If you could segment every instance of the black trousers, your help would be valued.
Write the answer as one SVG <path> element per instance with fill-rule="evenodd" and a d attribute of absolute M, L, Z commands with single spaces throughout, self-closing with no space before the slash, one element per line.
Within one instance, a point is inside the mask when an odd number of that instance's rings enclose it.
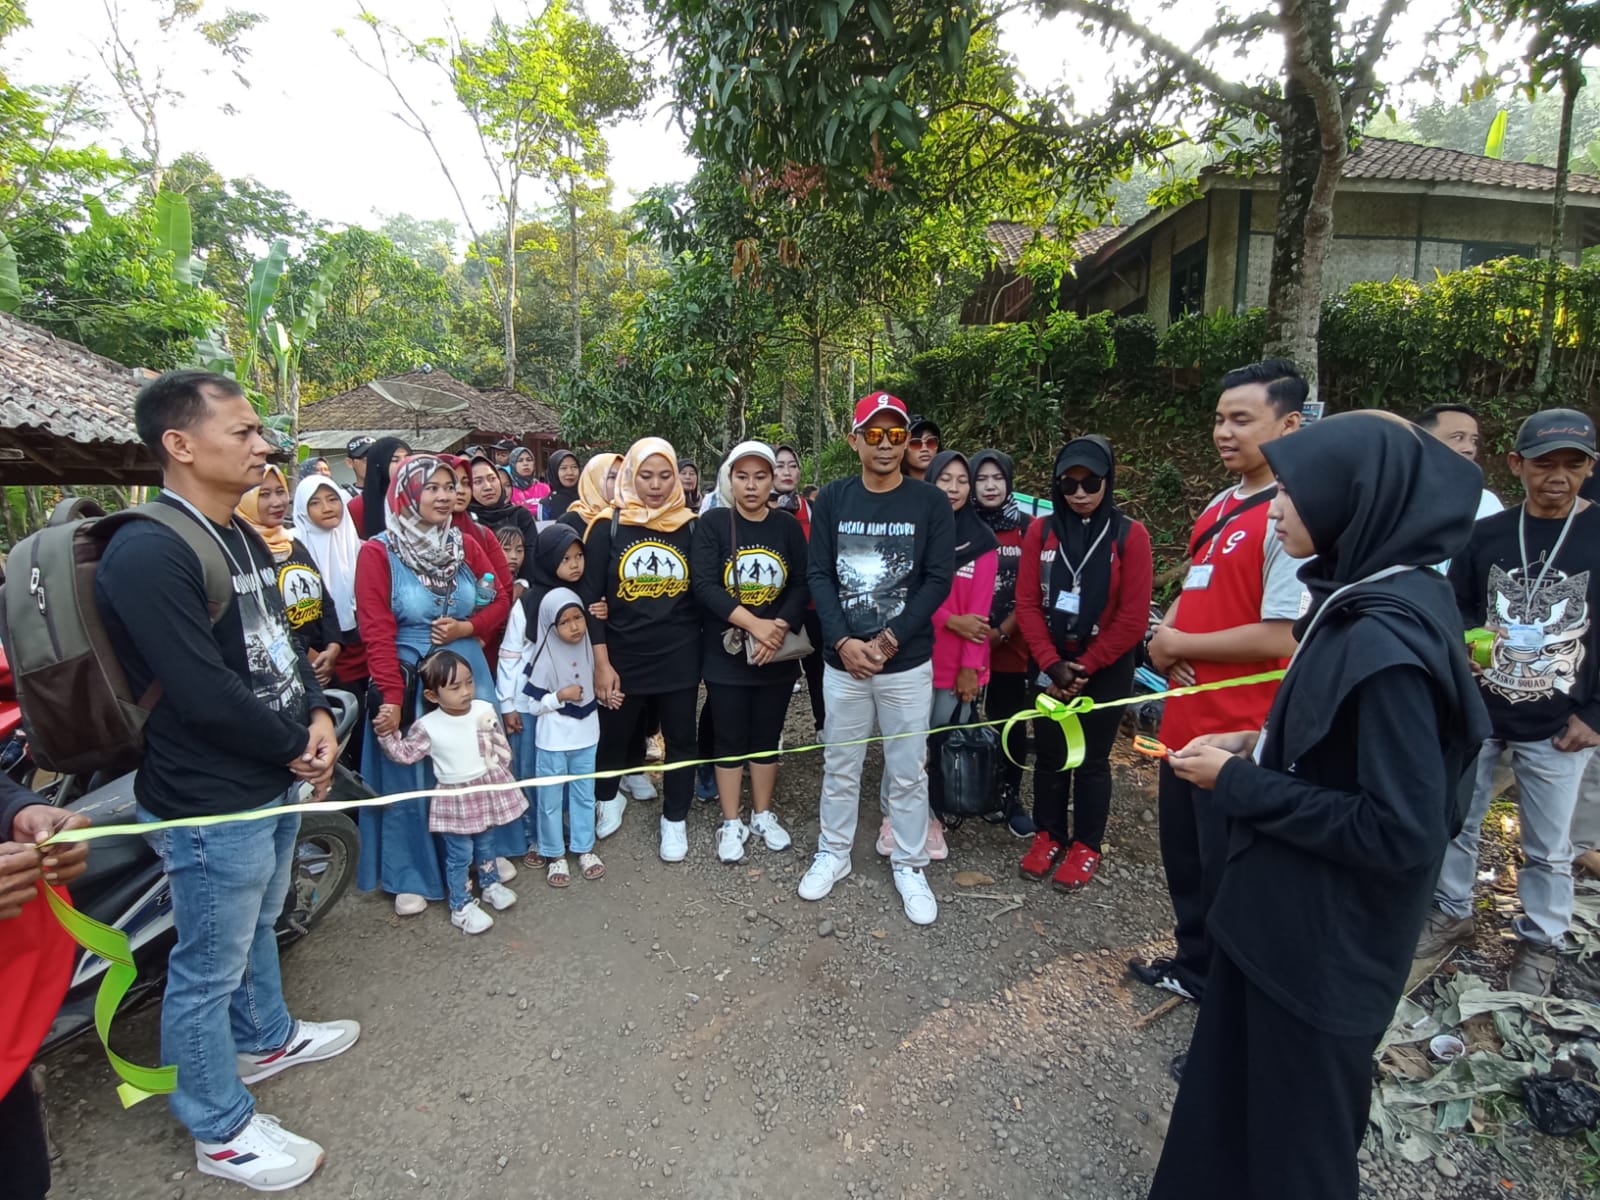
<path fill-rule="evenodd" d="M 815 649 L 813 653 L 801 660 L 816 731 L 819 736 L 825 724 L 825 705 L 822 686 L 824 665 L 822 653 L 822 635 L 819 617 L 814 609 L 809 609 L 805 613 L 803 627 Z"/>
<path fill-rule="evenodd" d="M 43 1200 L 50 1186 L 50 1166 L 41 1107 L 33 1089 L 30 1071 L 25 1068 L 18 1079 L 0 1099 L 0 1159 L 7 1182 L 5 1194 L 18 1200 Z"/>
<path fill-rule="evenodd" d="M 1332 1035 L 1304 1023 L 1259 990 L 1220 949 L 1214 958 L 1150 1198 L 1158 1200 L 1355 1200 L 1359 1184 L 1357 1157 L 1369 1111 L 1373 1052 L 1381 1035 L 1347 1037 Z"/>
<path fill-rule="evenodd" d="M 1084 763 L 1068 773 L 1060 769 L 1066 760 L 1066 741 L 1059 726 L 1051 721 L 1035 720 L 1035 796 L 1033 818 L 1037 824 L 1066 845 L 1078 841 L 1099 853 L 1108 821 L 1112 784 L 1109 755 L 1117 737 L 1124 711 L 1123 707 L 1094 709 L 1080 717 L 1085 743 Z M 1091 676 L 1084 693 L 1098 701 L 1124 698 L 1131 693 L 1134 660 L 1132 652 Z"/>
<path fill-rule="evenodd" d="M 1213 802 L 1211 792 L 1180 780 L 1164 760 L 1159 769 L 1158 794 L 1159 838 L 1165 875 L 1175 916 L 1175 974 L 1196 997 L 1200 996 L 1211 965 L 1212 945 L 1205 921 L 1219 884 L 1227 852 L 1227 824 Z"/>
<path fill-rule="evenodd" d="M 728 768 L 740 766 L 747 761 L 764 764 L 776 761 L 774 755 L 779 746 L 792 692 L 792 680 L 746 685 L 708 684 L 708 709 L 712 715 L 711 734 L 718 766 Z"/>
<path fill-rule="evenodd" d="M 986 720 L 1004 719 L 1030 706 L 1033 693 L 1030 684 L 1030 675 L 1025 672 L 993 672 L 985 692 L 984 716 Z M 1015 796 L 1020 808 L 1020 794 L 1023 766 L 1027 761 L 1030 722 L 1020 722 L 1013 727 L 1005 744 L 1010 756 L 1002 754 L 998 781 Z"/>
<path fill-rule="evenodd" d="M 634 767 L 643 770 L 643 753 L 630 761 L 630 748 L 636 746 L 652 706 L 658 714 L 668 763 L 697 758 L 696 710 L 698 686 L 647 696 L 628 693 L 619 709 L 599 708 L 600 738 L 597 750 L 597 769 L 604 771 Z M 690 767 L 664 772 L 663 816 L 670 821 L 685 820 L 691 806 L 694 768 Z M 600 802 L 615 799 L 619 786 L 619 778 L 596 779 L 595 795 Z"/>

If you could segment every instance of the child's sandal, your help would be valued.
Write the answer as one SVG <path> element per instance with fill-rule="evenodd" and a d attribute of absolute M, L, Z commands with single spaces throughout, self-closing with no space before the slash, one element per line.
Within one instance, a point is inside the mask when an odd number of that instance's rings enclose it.
<path fill-rule="evenodd" d="M 581 875 L 586 880 L 591 881 L 600 879 L 605 873 L 605 867 L 598 855 L 591 852 L 579 854 L 578 863 Z"/>
<path fill-rule="evenodd" d="M 523 857 L 522 861 L 524 866 L 537 870 L 545 867 L 549 861 L 536 849 L 529 849 Z"/>
<path fill-rule="evenodd" d="M 557 888 L 566 888 L 570 881 L 570 874 L 566 859 L 562 857 L 549 861 L 547 869 L 547 883 L 551 886 Z"/>

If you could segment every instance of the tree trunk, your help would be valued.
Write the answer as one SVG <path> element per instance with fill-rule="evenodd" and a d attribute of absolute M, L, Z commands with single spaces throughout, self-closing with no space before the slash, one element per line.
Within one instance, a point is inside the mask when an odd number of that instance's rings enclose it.
<path fill-rule="evenodd" d="M 514 312 L 516 292 L 516 226 L 518 210 L 517 196 L 518 180 L 513 173 L 506 202 L 506 221 L 504 263 L 504 287 L 501 299 L 504 359 L 502 386 L 508 390 L 515 389 L 517 367 L 516 360 L 516 337 L 514 325 Z"/>
<path fill-rule="evenodd" d="M 569 224 L 569 251 L 568 274 L 572 330 L 572 369 L 575 375 L 581 371 L 582 361 L 581 299 L 579 276 L 579 220 L 575 178 L 570 172 L 567 181 L 567 205 Z"/>
<path fill-rule="evenodd" d="M 1553 369 L 1553 338 L 1559 276 L 1565 229 L 1565 212 L 1570 164 L 1570 151 L 1574 113 L 1579 90 L 1584 84 L 1582 73 L 1563 72 L 1562 89 L 1562 104 L 1555 169 L 1556 173 L 1551 219 L 1551 229 L 1540 314 L 1538 351 L 1532 389 L 1534 395 L 1543 396 L 1548 392 Z"/>

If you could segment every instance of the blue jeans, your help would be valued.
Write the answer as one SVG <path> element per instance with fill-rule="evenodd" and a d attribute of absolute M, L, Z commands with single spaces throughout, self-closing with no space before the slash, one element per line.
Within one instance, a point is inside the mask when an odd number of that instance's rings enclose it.
<path fill-rule="evenodd" d="M 565 804 L 570 825 L 570 848 L 575 855 L 592 851 L 595 844 L 595 792 L 593 779 L 581 779 L 565 784 L 542 785 L 538 789 L 539 852 L 548 859 L 562 857 L 564 853 L 563 824 L 563 808 Z M 541 777 L 568 774 L 586 774 L 595 770 L 596 745 L 572 750 L 538 749 L 536 774 Z"/>
<path fill-rule="evenodd" d="M 161 1018 L 161 1060 L 177 1066 L 177 1087 L 170 1099 L 171 1110 L 197 1140 L 222 1143 L 238 1133 L 254 1117 L 255 1101 L 239 1079 L 235 1053 L 265 1053 L 286 1045 L 295 1027 L 283 997 L 275 929 L 290 882 L 301 818 L 292 811 L 280 818 L 225 823 L 212 827 L 162 830 L 145 835 L 165 867 L 178 939 L 170 955 Z M 142 824 L 159 819 L 140 807 L 136 816 Z"/>
<path fill-rule="evenodd" d="M 492 827 L 482 832 L 472 835 L 443 833 L 436 835 L 444 843 L 446 885 L 449 907 L 453 913 L 460 910 L 473 899 L 468 886 L 468 867 L 476 862 L 480 890 L 500 881 L 495 859 L 501 839 L 499 827 Z"/>

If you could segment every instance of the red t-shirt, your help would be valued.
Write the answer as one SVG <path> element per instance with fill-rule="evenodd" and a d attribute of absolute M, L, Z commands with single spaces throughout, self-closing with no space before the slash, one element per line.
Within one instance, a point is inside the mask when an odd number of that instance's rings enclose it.
<path fill-rule="evenodd" d="M 1299 616 L 1303 590 L 1296 574 L 1302 561 L 1288 556 L 1274 535 L 1276 524 L 1268 519 L 1269 504 L 1262 503 L 1241 512 L 1196 550 L 1172 621 L 1177 630 L 1192 633 L 1209 633 L 1268 620 L 1292 620 Z M 1159 737 L 1169 747 L 1180 748 L 1199 735 L 1261 728 L 1277 691 L 1276 682 L 1167 699 Z M 1191 662 L 1197 683 L 1207 683 L 1281 669 L 1288 659 L 1271 658 L 1246 662 Z M 1232 487 L 1213 499 L 1197 520 L 1190 539 L 1212 527 L 1223 516 L 1240 508 L 1245 499 Z M 1210 571 L 1205 586 L 1196 586 L 1196 568 L 1202 573 Z"/>

